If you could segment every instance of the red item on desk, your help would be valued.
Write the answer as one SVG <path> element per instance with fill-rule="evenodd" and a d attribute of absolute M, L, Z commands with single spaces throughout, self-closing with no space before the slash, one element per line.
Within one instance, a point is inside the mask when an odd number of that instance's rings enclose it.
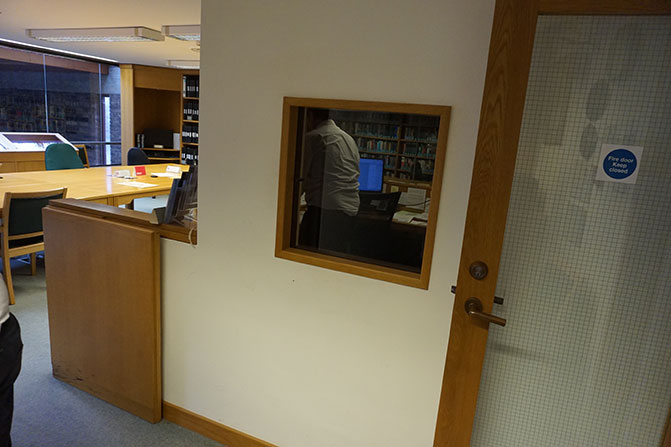
<path fill-rule="evenodd" d="M 136 166 L 135 169 L 135 175 L 138 176 L 146 175 L 146 167 L 144 166 Z"/>

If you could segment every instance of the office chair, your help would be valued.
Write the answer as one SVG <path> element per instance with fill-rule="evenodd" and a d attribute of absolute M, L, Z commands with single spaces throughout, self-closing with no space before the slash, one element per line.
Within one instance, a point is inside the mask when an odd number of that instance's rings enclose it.
<path fill-rule="evenodd" d="M 32 276 L 36 274 L 36 253 L 44 249 L 44 244 L 42 220 L 42 208 L 48 204 L 49 200 L 61 199 L 66 196 L 67 188 L 60 188 L 51 190 L 21 193 L 6 192 L 4 197 L 2 221 L 0 236 L 2 240 L 2 254 L 4 278 L 9 294 L 10 305 L 15 303 L 15 298 L 11 274 L 10 258 L 30 253 L 31 271 Z"/>
<path fill-rule="evenodd" d="M 77 144 L 73 145 L 78 149 L 78 154 L 83 164 L 86 168 L 89 168 L 90 166 L 88 157 L 87 148 L 85 144 Z"/>
<path fill-rule="evenodd" d="M 144 151 L 142 149 L 134 147 L 134 148 L 129 149 L 127 156 L 127 165 L 146 165 L 151 163 L 151 162 Z"/>
<path fill-rule="evenodd" d="M 378 220 L 387 222 L 391 221 L 396 211 L 398 202 L 400 198 L 401 192 L 386 193 L 370 192 L 359 191 L 360 203 L 357 217 Z"/>
<path fill-rule="evenodd" d="M 76 150 L 68 144 L 62 143 L 50 144 L 46 149 L 45 154 L 45 166 L 46 170 L 78 169 L 84 168 L 84 165 L 79 157 Z"/>

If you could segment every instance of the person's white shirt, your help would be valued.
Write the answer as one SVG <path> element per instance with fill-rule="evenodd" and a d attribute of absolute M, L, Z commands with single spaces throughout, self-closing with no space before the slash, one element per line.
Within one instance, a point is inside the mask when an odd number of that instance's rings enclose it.
<path fill-rule="evenodd" d="M 0 279 L 2 279 L 2 284 L 0 284 L 0 328 L 4 322 L 9 318 L 9 296 L 7 288 L 4 282 L 4 278 L 0 274 Z"/>
<path fill-rule="evenodd" d="M 358 148 L 352 137 L 338 127 L 333 120 L 329 119 L 319 124 L 316 128 L 306 134 L 306 142 L 307 172 L 305 184 L 305 192 L 307 204 L 325 209 L 341 211 L 352 216 L 357 214 L 359 206 L 359 155 Z"/>

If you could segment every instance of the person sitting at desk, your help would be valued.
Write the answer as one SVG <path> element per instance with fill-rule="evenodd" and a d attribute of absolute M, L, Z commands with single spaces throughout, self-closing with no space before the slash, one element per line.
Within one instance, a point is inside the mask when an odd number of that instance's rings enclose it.
<path fill-rule="evenodd" d="M 338 127 L 334 121 L 329 118 L 329 109 L 309 109 L 307 113 L 305 142 L 306 146 L 306 174 L 304 187 L 307 205 L 307 210 L 300 224 L 299 245 L 347 253 L 354 225 L 353 220 L 359 210 L 359 153 L 357 145 L 351 136 Z"/>

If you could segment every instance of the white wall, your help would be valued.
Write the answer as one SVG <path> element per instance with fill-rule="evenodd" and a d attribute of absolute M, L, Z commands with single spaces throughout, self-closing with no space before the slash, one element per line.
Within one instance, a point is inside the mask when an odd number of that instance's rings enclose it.
<path fill-rule="evenodd" d="M 311 1 L 203 0 L 202 97 L 199 247 L 164 242 L 164 400 L 283 447 L 431 446 L 445 357 L 453 298 L 449 289 L 456 279 L 493 12 L 493 0 L 359 1 Z M 452 105 L 453 109 L 430 289 L 425 291 L 277 259 L 274 255 L 282 96 L 318 97 Z"/>

